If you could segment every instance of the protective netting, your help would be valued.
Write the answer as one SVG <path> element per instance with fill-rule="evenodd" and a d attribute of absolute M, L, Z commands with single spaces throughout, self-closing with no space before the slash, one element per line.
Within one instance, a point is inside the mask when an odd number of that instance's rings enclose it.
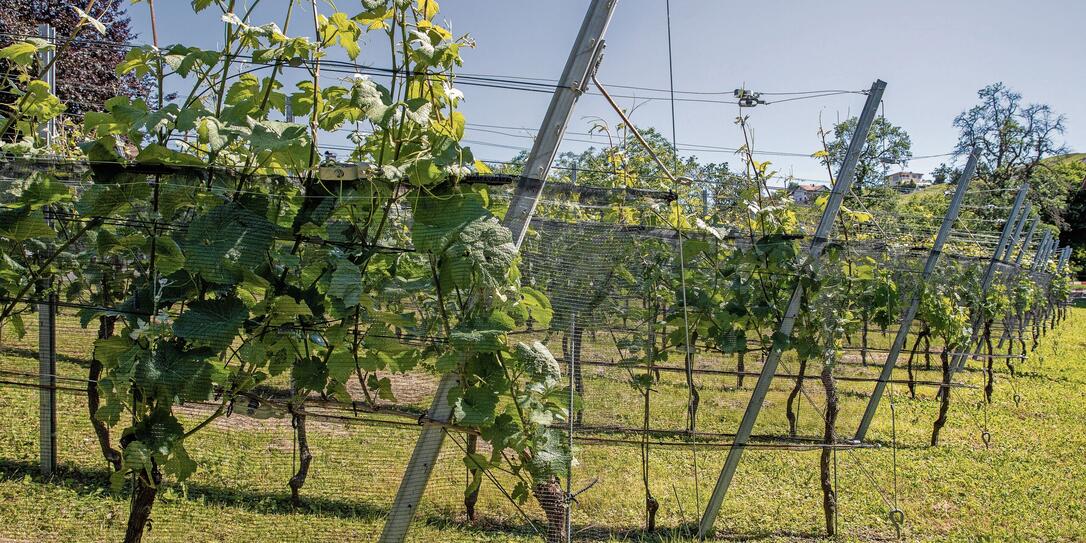
<path fill-rule="evenodd" d="M 486 441 L 433 411 L 444 402 L 435 360 L 393 360 L 373 369 L 349 368 L 340 394 L 298 393 L 289 371 L 264 380 L 191 439 L 190 452 L 199 469 L 183 485 L 166 484 L 161 498 L 167 504 L 150 535 L 170 540 L 206 534 L 237 541 L 256 534 L 281 540 L 376 540 L 396 503 L 407 503 L 409 540 L 425 541 L 453 531 L 467 538 L 500 537 L 535 538 L 563 523 L 569 503 L 573 539 L 598 539 L 634 532 L 649 523 L 682 535 L 698 520 L 763 365 L 773 334 L 705 338 L 685 298 L 706 295 L 704 285 L 685 285 L 683 278 L 715 269 L 698 251 L 730 252 L 740 248 L 807 247 L 818 215 L 800 216 L 789 234 L 768 242 L 740 229 L 715 224 L 677 228 L 669 211 L 676 195 L 652 191 L 550 183 L 543 189 L 518 257 L 519 282 L 545 295 L 552 315 L 546 327 L 532 320 L 508 333 L 514 343 L 542 342 L 559 362 L 562 381 L 576 393 L 571 421 L 551 421 L 551 438 L 572 445 L 570 475 L 535 487 L 523 486 L 527 476 L 498 465 L 481 469 L 471 459 L 492 456 Z M 370 247 L 354 247 L 347 219 L 329 216 L 325 232 L 291 235 L 287 226 L 264 220 L 275 206 L 297 206 L 319 215 L 320 204 L 298 195 L 278 200 L 235 184 L 229 173 L 121 172 L 95 184 L 84 167 L 61 164 L 52 175 L 78 192 L 101 191 L 97 209 L 41 209 L 41 218 L 74 229 L 101 223 L 115 240 L 85 240 L 114 247 L 114 258 L 67 262 L 50 287 L 30 289 L 13 305 L 20 324 L 5 326 L 0 352 L 0 396 L 4 413 L 12 413 L 3 460 L 8 473 L 33 473 L 41 453 L 38 432 L 41 393 L 55 392 L 58 472 L 74 492 L 109 488 L 109 470 L 90 420 L 87 389 L 98 384 L 92 365 L 95 340 L 119 333 L 121 324 L 160 315 L 182 323 L 186 309 L 158 303 L 179 285 L 167 279 L 158 291 L 106 295 L 86 282 L 128 276 L 133 284 L 148 273 L 168 276 L 177 264 L 175 247 L 199 242 L 215 249 L 205 261 L 191 262 L 209 276 L 243 274 L 270 247 L 297 245 L 301 250 L 342 251 L 371 250 L 395 256 L 446 243 L 441 226 L 503 213 L 516 194 L 511 182 L 465 183 L 463 190 L 419 195 L 387 208 L 388 234 Z M 821 367 L 788 351 L 781 362 L 748 446 L 755 457 L 782 449 L 808 452 L 788 462 L 815 465 L 814 455 L 826 448 L 841 449 L 842 479 L 890 501 L 888 476 L 873 478 L 847 442 L 823 444 L 827 399 L 819 380 Z M 881 293 L 903 306 L 916 290 L 940 216 L 879 213 L 875 199 L 853 194 L 847 205 L 871 216 L 848 229 L 836 228 L 830 237 L 842 247 L 847 265 L 895 276 L 898 288 Z M 429 278 L 389 285 L 380 320 L 335 315 L 298 324 L 279 322 L 271 333 L 317 342 L 337 323 L 394 353 L 448 340 L 439 326 L 422 318 L 433 302 L 417 295 Z M 850 333 L 834 369 L 841 420 L 859 420 L 880 373 L 901 315 L 864 317 L 861 328 Z M 957 381 L 946 384 L 938 363 L 943 345 L 919 322 L 913 325 L 891 379 L 890 397 L 933 397 L 940 388 L 982 388 L 985 374 L 964 368 Z M 977 208 L 955 226 L 939 266 L 975 282 L 996 247 L 1007 207 L 984 204 L 988 193 L 977 192 L 966 203 Z M 89 539 L 113 540 L 123 531 L 126 503 L 118 501 L 107 511 L 89 511 Z M 55 306 L 56 370 L 44 371 L 39 355 L 39 316 Z M 184 427 L 196 426 L 223 407 L 213 390 L 204 401 L 189 401 L 176 409 Z M 725 515 L 781 474 L 755 469 L 737 484 Z M 923 430 L 897 428 L 891 416 L 874 420 L 869 441 L 926 440 Z M 5 162 L 4 197 L 13 202 L 40 168 Z M 1031 274 L 1038 283 L 1050 280 L 1043 270 L 1000 263 L 993 268 L 995 285 Z M 993 323 L 994 341 L 1022 337 L 1022 314 Z M 195 215 L 184 210 L 239 192 L 252 194 L 217 208 L 224 216 Z M 186 525 L 188 503 L 220 510 L 219 522 Z M 785 292 L 799 279 L 794 272 L 779 270 L 765 275 Z M 422 459 L 428 475 L 405 483 L 412 455 Z M 987 433 L 984 408 L 964 407 L 970 418 Z M 208 380 L 207 375 L 177 375 L 179 387 Z M 976 347 L 972 343 L 947 354 L 973 360 Z M 365 206 L 366 194 L 337 195 Z M 1020 346 L 1005 359 L 1022 360 L 1026 349 Z M 308 470 L 291 495 L 305 456 Z M 269 177 L 260 182 L 291 184 L 298 180 Z M 396 501 L 397 492 L 414 495 L 417 501 Z M 148 233 L 156 242 L 146 245 L 135 240 Z M 210 328 L 207 342 L 221 339 Z M 413 228 L 420 219 L 432 229 Z"/>

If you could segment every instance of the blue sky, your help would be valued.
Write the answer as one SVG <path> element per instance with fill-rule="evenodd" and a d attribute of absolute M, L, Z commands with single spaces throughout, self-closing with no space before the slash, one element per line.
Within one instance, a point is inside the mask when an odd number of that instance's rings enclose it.
<path fill-rule="evenodd" d="M 886 117 L 911 133 L 914 155 L 940 155 L 951 151 L 957 139 L 952 117 L 975 102 L 977 89 L 1000 80 L 1022 93 L 1026 102 L 1044 102 L 1068 117 L 1065 140 L 1073 149 L 1086 150 L 1086 72 L 1083 68 L 1086 44 L 1082 37 L 1086 1 L 1054 0 L 1025 3 L 1006 0 L 913 0 L 908 2 L 863 0 L 770 0 L 759 2 L 712 0 L 671 0 L 676 90 L 723 94 L 682 94 L 680 98 L 731 101 L 731 90 L 740 87 L 766 92 L 867 89 L 876 77 L 889 82 L 884 98 Z M 587 0 L 443 0 L 442 13 L 457 34 L 470 33 L 478 47 L 464 52 L 464 73 L 557 79 L 587 6 Z M 657 89 L 668 88 L 666 17 L 664 0 L 620 0 L 606 38 L 607 48 L 599 76 L 627 108 L 638 103 L 633 121 L 671 134 L 670 102 L 643 98 L 667 96 L 658 92 L 616 87 L 620 85 Z M 502 160 L 529 146 L 550 98 L 543 93 L 464 86 L 469 145 L 484 159 Z M 820 117 L 827 127 L 862 108 L 864 96 L 849 94 L 767 105 L 749 111 L 756 150 L 808 155 L 820 148 L 817 133 Z M 734 153 L 709 148 L 735 149 L 743 140 L 735 123 L 736 105 L 702 101 L 683 101 L 676 104 L 677 138 L 683 155 L 696 155 L 703 161 L 740 163 Z M 192 14 L 188 0 L 158 0 L 160 43 L 186 43 L 212 48 L 222 40 L 218 11 Z M 589 94 L 581 99 L 562 150 L 580 150 L 588 146 L 590 119 L 599 117 L 614 125 L 618 120 L 600 95 Z M 807 179 L 826 179 L 825 169 L 807 156 L 765 155 L 779 171 Z M 282 22 L 287 0 L 263 0 L 253 22 Z M 146 3 L 129 7 L 140 42 L 151 42 Z M 363 46 L 362 65 L 387 66 L 380 56 L 388 45 Z M 909 170 L 928 172 L 948 157 L 912 160 Z M 300 1 L 294 25 L 310 20 L 308 2 Z M 359 10 L 357 1 L 339 0 L 338 9 L 352 14 Z"/>

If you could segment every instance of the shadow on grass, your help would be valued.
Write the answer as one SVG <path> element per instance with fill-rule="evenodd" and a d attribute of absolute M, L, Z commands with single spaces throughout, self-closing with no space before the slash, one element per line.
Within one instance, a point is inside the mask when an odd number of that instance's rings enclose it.
<path fill-rule="evenodd" d="M 198 504 L 234 508 L 257 514 L 278 515 L 308 515 L 380 522 L 387 516 L 387 507 L 362 502 L 322 497 L 303 497 L 303 505 L 297 508 L 292 505 L 287 491 L 280 493 L 249 491 L 189 482 L 183 499 Z M 19 481 L 28 475 L 35 483 L 53 485 L 85 496 L 96 495 L 109 488 L 110 471 L 104 468 L 84 468 L 62 463 L 52 477 L 41 477 L 36 463 L 23 460 L 0 459 L 0 478 Z M 467 523 L 459 514 L 451 512 L 428 513 L 416 521 L 437 529 L 453 529 L 469 534 L 530 537 L 544 531 L 546 527 L 540 518 L 536 520 L 535 528 L 521 517 L 503 519 L 485 515 L 474 524 Z M 666 542 L 696 539 L 697 526 L 693 523 L 670 528 L 662 528 L 653 533 L 646 533 L 638 527 L 620 526 L 604 527 L 594 525 L 573 528 L 577 540 L 605 542 L 609 541 Z M 768 531 L 742 534 L 717 533 L 716 540 L 735 541 L 756 541 L 779 537 L 817 540 L 824 536 L 820 533 L 780 532 Z M 128 500 L 127 488 L 122 493 L 110 494 L 110 499 L 123 502 Z M 531 512 L 531 503 L 526 509 Z"/>
<path fill-rule="evenodd" d="M 685 523 L 676 527 L 660 528 L 650 534 L 639 528 L 615 529 L 609 529 L 601 527 L 574 528 L 574 541 L 624 541 L 644 543 L 670 543 L 680 541 L 697 541 L 698 524 L 693 523 Z M 783 538 L 799 540 L 821 540 L 827 538 L 823 532 L 763 531 L 751 533 L 726 533 L 718 530 L 709 540 L 716 541 L 760 541 L 775 538 Z"/>
<path fill-rule="evenodd" d="M 22 347 L 8 346 L 3 346 L 0 350 L 0 355 L 16 356 L 31 359 L 36 362 L 38 360 L 39 350 Z M 89 367 L 91 360 L 87 358 L 69 355 L 57 352 L 57 360 L 60 362 L 70 363 L 85 368 Z"/>
<path fill-rule="evenodd" d="M 302 507 L 292 506 L 288 490 L 280 493 L 239 490 L 220 486 L 188 482 L 183 499 L 199 504 L 234 508 L 254 513 L 272 515 L 308 515 L 380 522 L 388 515 L 387 507 L 364 502 L 322 497 L 305 496 L 303 490 Z M 82 495 L 97 495 L 110 486 L 109 477 L 110 471 L 104 468 L 84 468 L 62 463 L 51 477 L 42 477 L 38 465 L 31 461 L 0 459 L 0 478 L 19 481 L 28 475 L 35 483 L 52 485 L 70 490 Z M 536 532 L 528 523 L 494 518 L 483 518 L 475 526 L 453 517 L 431 513 L 416 520 L 431 527 L 455 529 L 469 533 L 530 536 Z M 111 494 L 111 498 L 118 501 L 128 501 L 128 488 L 120 493 Z M 542 531 L 545 527 L 539 524 L 538 529 Z"/>

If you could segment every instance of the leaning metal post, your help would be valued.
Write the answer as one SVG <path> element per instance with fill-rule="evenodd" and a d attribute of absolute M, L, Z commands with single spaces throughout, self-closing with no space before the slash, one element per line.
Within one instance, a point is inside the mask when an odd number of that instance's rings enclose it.
<path fill-rule="evenodd" d="M 1008 246 L 1003 257 L 1004 261 L 1009 261 L 1014 249 L 1022 238 L 1022 235 L 1026 221 L 1030 215 L 1032 204 L 1027 201 L 1022 211 L 1013 235 L 1008 242 Z"/>
<path fill-rule="evenodd" d="M 587 12 L 560 79 L 525 165 L 523 178 L 518 183 L 503 222 L 510 230 L 515 244 L 518 248 L 523 240 L 552 163 L 577 100 L 586 89 L 588 80 L 599 61 L 604 46 L 603 39 L 618 0 L 593 0 Z M 438 424 L 424 427 L 416 444 L 379 539 L 380 543 L 400 543 L 405 539 L 443 444 L 445 429 Z M 456 371 L 446 374 L 440 381 L 428 415 L 430 420 L 447 421 L 451 418 L 452 406 L 448 400 L 449 394 L 459 383 Z"/>
<path fill-rule="evenodd" d="M 1052 248 L 1056 246 L 1056 239 L 1049 235 L 1048 238 L 1048 243 L 1045 243 L 1044 251 L 1040 251 L 1040 256 L 1037 257 L 1037 261 L 1040 268 L 1037 270 L 1041 273 L 1045 273 L 1048 263 L 1049 258 L 1052 254 Z"/>
<path fill-rule="evenodd" d="M 1057 273 L 1063 273 L 1064 270 L 1069 260 L 1071 253 L 1071 247 L 1064 247 L 1061 252 L 1057 266 Z"/>
<path fill-rule="evenodd" d="M 802 283 L 798 282 L 774 337 L 773 344 L 764 364 L 725 462 L 700 522 L 698 537 L 704 539 L 709 535 L 732 480 L 775 373 L 784 348 L 784 338 L 790 338 L 799 311 L 803 295 Z M 855 167 L 866 142 L 867 135 L 886 86 L 885 82 L 877 79 L 871 87 L 844 160 L 809 248 L 809 254 L 813 265 L 817 266 L 817 262 L 828 242 L 829 235 L 845 196 L 849 191 L 854 180 Z"/>
<path fill-rule="evenodd" d="M 898 357 L 904 346 L 919 307 L 922 289 L 933 273 L 945 243 L 958 216 L 965 193 L 974 175 L 977 162 L 977 154 L 975 150 L 969 157 L 966 165 L 957 182 L 957 187 L 936 238 L 930 251 L 922 274 L 913 293 L 909 304 L 904 313 L 895 339 L 888 354 L 857 431 L 854 440 L 858 442 L 862 442 L 878 408 L 882 396 L 891 377 Z"/>
<path fill-rule="evenodd" d="M 1027 251 L 1032 243 L 1040 219 L 1039 215 L 1034 215 L 1024 242 L 1016 257 L 1015 262 L 1016 267 L 1021 265 L 1023 256 Z"/>
<path fill-rule="evenodd" d="M 994 279 L 996 270 L 1000 263 L 1004 263 L 1005 259 L 1012 249 L 1008 244 L 1012 232 L 1015 227 L 1016 219 L 1029 190 L 1029 183 L 1022 185 L 1017 194 L 1011 211 L 1004 225 L 999 241 L 996 245 L 991 258 L 983 276 L 980 295 L 981 304 L 985 299 Z M 955 356 L 949 368 L 950 377 L 953 377 L 955 371 L 963 368 L 972 351 L 975 343 L 979 351 L 980 328 L 983 318 L 981 308 L 977 306 L 971 322 L 972 326 L 970 339 Z M 946 389 L 942 393 L 947 393 Z"/>
<path fill-rule="evenodd" d="M 1034 255 L 1033 261 L 1031 263 L 1031 271 L 1038 271 L 1043 254 L 1051 238 L 1051 234 L 1049 231 L 1045 231 Z"/>

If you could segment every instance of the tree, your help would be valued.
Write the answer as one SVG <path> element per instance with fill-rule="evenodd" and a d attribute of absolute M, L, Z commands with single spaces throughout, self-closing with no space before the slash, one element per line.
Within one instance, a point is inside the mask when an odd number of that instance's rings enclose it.
<path fill-rule="evenodd" d="M 866 144 L 857 163 L 854 186 L 859 190 L 869 187 L 881 185 L 892 165 L 906 166 L 912 156 L 911 139 L 904 129 L 889 122 L 883 117 L 876 117 L 869 131 Z M 858 121 L 856 116 L 837 124 L 833 127 L 833 138 L 827 145 L 825 160 L 829 162 L 835 172 L 839 169 L 843 162 Z"/>
<path fill-rule="evenodd" d="M 942 163 L 931 173 L 933 180 L 933 184 L 956 184 L 957 180 L 960 176 L 961 172 L 961 168 L 955 168 L 952 164 Z"/>
<path fill-rule="evenodd" d="M 1065 193 L 1043 186 L 1055 180 L 1038 178 L 1037 173 L 1044 168 L 1043 160 L 1047 157 L 1064 153 L 1066 148 L 1055 140 L 1065 131 L 1065 117 L 1055 113 L 1048 104 L 1025 104 L 1021 95 L 999 81 L 981 89 L 977 93 L 980 103 L 958 115 L 954 120 L 954 125 L 959 131 L 959 139 L 955 151 L 958 156 L 968 155 L 975 147 L 978 151 L 978 176 L 995 189 L 1011 189 L 1027 181 L 1033 184 L 1030 197 L 1035 209 L 1040 209 L 1049 222 L 1057 222 L 1063 206 Z M 1008 190 L 1004 196 L 1008 201 L 1014 195 Z"/>
<path fill-rule="evenodd" d="M 1062 231 L 1060 237 L 1060 244 L 1072 247 L 1071 268 L 1081 281 L 1086 275 L 1086 161 L 1080 160 L 1078 161 L 1066 161 L 1068 169 L 1077 170 L 1078 178 L 1070 188 L 1070 193 L 1067 199 L 1067 205 L 1063 218 L 1067 226 Z"/>
<path fill-rule="evenodd" d="M 126 95 L 130 96 L 145 95 L 149 87 L 146 80 L 128 75 L 117 75 L 115 68 L 124 60 L 125 48 L 114 44 L 128 43 L 137 37 L 131 28 L 131 21 L 125 7 L 125 0 L 101 0 L 95 3 L 91 15 L 104 25 L 104 34 L 83 31 L 66 53 L 58 58 L 56 64 L 57 95 L 66 105 L 68 114 L 78 115 L 85 112 L 102 110 L 105 101 L 115 96 Z M 0 47 L 38 35 L 37 25 L 47 23 L 55 28 L 58 41 L 72 35 L 81 18 L 76 9 L 86 7 L 86 1 L 72 0 L 9 0 L 0 12 Z M 0 103 L 9 101 L 8 97 L 0 96 Z"/>

